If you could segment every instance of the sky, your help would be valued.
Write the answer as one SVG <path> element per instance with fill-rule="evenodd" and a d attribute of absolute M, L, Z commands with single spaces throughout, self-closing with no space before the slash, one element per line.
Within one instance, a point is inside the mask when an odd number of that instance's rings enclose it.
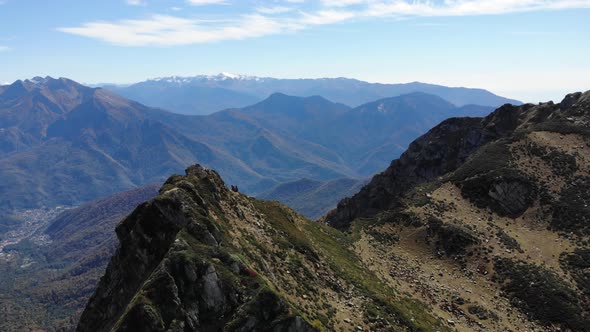
<path fill-rule="evenodd" d="M 348 77 L 372 82 L 401 83 L 417 81 L 444 85 L 484 88 L 498 94 L 527 102 L 560 101 L 567 92 L 590 90 L 590 0 L 259 0 L 0 0 L 0 84 L 38 76 L 66 77 L 84 83 L 131 83 L 162 76 L 190 76 L 225 72 L 266 77 L 291 78 Z"/>

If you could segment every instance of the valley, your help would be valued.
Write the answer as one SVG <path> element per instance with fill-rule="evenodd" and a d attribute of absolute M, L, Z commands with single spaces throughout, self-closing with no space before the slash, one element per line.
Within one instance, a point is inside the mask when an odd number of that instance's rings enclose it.
<path fill-rule="evenodd" d="M 11 217 L 18 220 L 18 225 L 13 229 L 2 234 L 2 238 L 0 240 L 0 262 L 13 259 L 13 254 L 4 251 L 5 248 L 18 243 L 25 239 L 31 238 L 34 243 L 38 246 L 42 246 L 47 245 L 49 240 L 46 236 L 40 235 L 34 238 L 32 238 L 40 230 L 47 226 L 50 221 L 63 212 L 71 208 L 69 207 L 58 207 L 51 209 L 36 209 L 17 212 L 13 212 Z"/>
<path fill-rule="evenodd" d="M 2 240 L 2 251 L 0 255 L 0 311 L 8 318 L 0 322 L 0 330 L 7 331 L 41 330 L 52 331 L 63 329 L 72 330 L 77 322 L 80 312 L 93 291 L 109 260 L 118 245 L 114 232 L 115 226 L 140 203 L 154 197 L 160 185 L 152 185 L 125 192 L 84 204 L 78 207 L 64 207 L 48 210 L 41 209 L 25 211 L 14 215 L 21 223 Z"/>

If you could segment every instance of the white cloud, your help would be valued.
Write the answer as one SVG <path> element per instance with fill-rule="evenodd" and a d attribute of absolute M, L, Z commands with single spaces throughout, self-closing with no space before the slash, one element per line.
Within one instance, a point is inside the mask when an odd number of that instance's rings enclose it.
<path fill-rule="evenodd" d="M 137 6 L 144 5 L 146 4 L 144 0 L 126 0 L 127 4 Z"/>
<path fill-rule="evenodd" d="M 0 45 L 0 52 L 10 51 L 11 49 L 11 48 L 6 46 Z"/>
<path fill-rule="evenodd" d="M 321 2 L 324 6 L 333 7 L 344 7 L 354 5 L 362 4 L 366 4 L 370 2 L 371 1 L 363 0 L 321 0 Z"/>
<path fill-rule="evenodd" d="M 322 10 L 311 14 L 307 13 L 303 13 L 301 18 L 297 20 L 299 24 L 306 25 L 318 25 L 333 24 L 345 21 L 352 19 L 356 17 L 356 13 L 349 11 L 326 10 Z"/>
<path fill-rule="evenodd" d="M 223 4 L 227 4 L 227 0 L 186 0 L 186 2 L 192 5 L 199 6 L 204 5 Z"/>
<path fill-rule="evenodd" d="M 100 40 L 113 44 L 125 46 L 165 46 L 207 43 L 228 40 L 238 40 L 301 30 L 313 26 L 333 24 L 356 20 L 363 20 L 388 17 L 400 18 L 450 16 L 494 15 L 509 13 L 546 10 L 556 10 L 574 8 L 590 8 L 590 0 L 444 0 L 437 2 L 426 0 L 315 0 L 320 6 L 316 6 L 296 5 L 304 0 L 282 0 L 291 3 L 290 7 L 285 6 L 263 7 L 252 7 L 251 13 L 212 21 L 165 15 L 155 15 L 142 19 L 107 22 L 89 22 L 77 27 L 68 27 L 58 28 L 59 31 Z M 227 0 L 185 0 L 192 5 L 228 4 Z"/>
<path fill-rule="evenodd" d="M 378 1 L 364 0 L 367 4 L 365 14 L 370 17 L 391 16 L 459 16 L 482 15 L 493 15 L 520 12 L 526 12 L 544 10 L 552 10 L 574 8 L 590 8 L 590 0 L 446 0 L 440 4 L 436 4 L 430 1 Z"/>
<path fill-rule="evenodd" d="M 273 7 L 258 7 L 257 6 L 256 11 L 262 14 L 272 15 L 275 14 L 281 14 L 290 12 L 294 10 L 295 9 L 291 7 L 281 6 L 275 6 Z"/>
<path fill-rule="evenodd" d="M 109 43 L 127 46 L 146 46 L 150 45 L 159 46 L 182 45 L 213 42 L 225 40 L 237 40 L 262 36 L 274 33 L 280 32 L 287 27 L 268 17 L 257 14 L 243 15 L 239 20 L 223 25 L 212 25 L 208 22 L 165 15 L 155 15 L 145 20 L 126 20 L 114 23 L 106 22 L 97 22 L 87 23 L 80 27 L 72 28 L 59 28 L 60 31 L 102 40 Z"/>

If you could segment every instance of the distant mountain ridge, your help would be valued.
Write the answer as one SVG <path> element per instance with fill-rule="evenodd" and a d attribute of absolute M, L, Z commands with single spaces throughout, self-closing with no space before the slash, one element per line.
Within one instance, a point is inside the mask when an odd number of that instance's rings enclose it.
<path fill-rule="evenodd" d="M 211 154 L 208 147 L 190 141 L 174 130 L 147 117 L 147 107 L 120 97 L 104 89 L 91 89 L 66 79 L 47 79 L 31 87 L 28 81 L 22 82 L 18 81 L 6 89 L 0 96 L 4 96 L 9 91 L 23 86 L 27 89 L 20 95 L 13 95 L 0 106 L 0 140 L 4 155 L 0 164 L 2 201 L 0 208 L 17 209 L 43 204 L 47 206 L 72 205 L 144 184 L 161 181 L 161 172 L 173 172 L 182 167 L 187 160 L 207 159 Z M 31 139 L 23 143 L 22 137 Z M 19 121 L 9 121 L 15 117 Z"/>
<path fill-rule="evenodd" d="M 391 158 L 399 155 L 410 141 L 440 121 L 452 116 L 481 116 L 490 112 L 492 107 L 474 106 L 457 107 L 439 97 L 422 93 L 416 93 L 382 100 L 353 109 L 343 104 L 332 102 L 320 96 L 298 97 L 275 93 L 265 100 L 242 109 L 232 109 L 205 116 L 186 116 L 148 107 L 101 88 L 90 88 L 64 78 L 56 79 L 47 77 L 17 82 L 0 88 L 0 210 L 6 210 L 59 205 L 74 205 L 135 187 L 164 180 L 170 174 L 182 171 L 186 166 L 197 162 L 217 169 L 228 183 L 238 185 L 242 191 L 251 194 L 261 193 L 281 183 L 307 178 L 317 181 L 327 181 L 342 178 L 364 178 L 385 167 Z"/>
<path fill-rule="evenodd" d="M 150 106 L 156 107 L 183 114 L 208 114 L 228 108 L 241 108 L 262 100 L 276 92 L 294 96 L 304 97 L 320 95 L 332 101 L 354 107 L 379 99 L 393 97 L 416 92 L 429 93 L 440 97 L 458 106 L 473 104 L 494 107 L 498 107 L 506 103 L 521 104 L 519 101 L 498 96 L 486 90 L 460 87 L 452 87 L 416 82 L 397 84 L 370 83 L 358 80 L 346 78 L 298 79 L 282 79 L 223 73 L 216 75 L 200 75 L 189 77 L 174 76 L 152 79 L 125 86 L 108 84 L 102 85 L 107 89 Z"/>

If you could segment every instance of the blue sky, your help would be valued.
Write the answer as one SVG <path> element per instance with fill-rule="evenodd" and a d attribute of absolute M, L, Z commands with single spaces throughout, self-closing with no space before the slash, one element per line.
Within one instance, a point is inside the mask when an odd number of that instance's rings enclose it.
<path fill-rule="evenodd" d="M 568 91 L 590 90 L 590 0 L 326 0 L 52 0 L 0 0 L 0 64 L 0 84 L 37 76 L 67 77 L 85 83 L 111 82 L 128 83 L 155 77 L 175 75 L 186 76 L 224 72 L 285 78 L 350 77 L 374 82 L 395 83 L 418 81 L 455 86 L 481 87 L 509 97 L 532 102 L 551 99 L 558 101 Z"/>

